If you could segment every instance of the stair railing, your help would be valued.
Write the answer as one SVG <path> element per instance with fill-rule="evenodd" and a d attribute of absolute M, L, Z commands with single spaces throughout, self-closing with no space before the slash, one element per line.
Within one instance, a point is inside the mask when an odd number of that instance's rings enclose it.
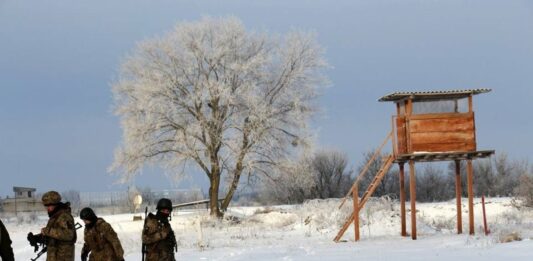
<path fill-rule="evenodd" d="M 374 153 L 371 158 L 364 167 L 363 169 L 357 177 L 350 190 L 345 196 L 342 201 L 338 208 L 340 209 L 343 205 L 347 199 L 352 193 L 360 181 L 362 179 L 377 156 L 378 155 L 380 154 L 383 147 L 393 135 L 393 131 L 391 131 L 380 146 Z"/>

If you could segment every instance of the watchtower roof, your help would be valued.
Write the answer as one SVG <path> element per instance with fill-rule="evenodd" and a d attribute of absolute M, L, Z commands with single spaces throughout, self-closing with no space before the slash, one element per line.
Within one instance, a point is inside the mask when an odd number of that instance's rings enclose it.
<path fill-rule="evenodd" d="M 395 92 L 381 97 L 378 101 L 382 102 L 393 101 L 398 101 L 410 98 L 417 101 L 424 100 L 434 100 L 445 99 L 462 98 L 467 97 L 471 95 L 486 93 L 491 91 L 491 89 L 483 88 L 478 89 L 454 90 L 430 91 L 424 91 L 402 92 Z"/>

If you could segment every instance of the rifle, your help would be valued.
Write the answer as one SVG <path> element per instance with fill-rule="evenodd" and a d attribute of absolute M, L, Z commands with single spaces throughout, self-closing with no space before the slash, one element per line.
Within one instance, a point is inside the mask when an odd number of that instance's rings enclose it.
<path fill-rule="evenodd" d="M 42 255 L 47 252 L 47 248 L 48 240 L 49 239 L 41 234 L 34 235 L 31 231 L 27 236 L 27 239 L 32 247 L 34 247 L 34 252 L 38 251 L 41 246 L 43 248 L 38 252 L 36 257 L 31 259 L 31 261 L 35 261 Z M 77 230 L 83 226 L 79 223 L 75 223 L 75 230 Z"/>
<path fill-rule="evenodd" d="M 142 247 L 141 251 L 142 255 L 142 261 L 145 261 L 145 255 L 147 252 L 147 248 L 146 244 L 142 243 Z M 145 216 L 143 230 L 144 230 L 144 226 L 146 226 L 147 216 L 148 208 L 146 205 L 145 210 Z M 144 233 L 144 231 L 142 232 Z"/>
<path fill-rule="evenodd" d="M 176 239 L 174 231 L 171 229 L 170 228 L 170 232 L 168 236 L 170 239 L 171 244 L 173 251 L 178 252 L 178 248 Z"/>

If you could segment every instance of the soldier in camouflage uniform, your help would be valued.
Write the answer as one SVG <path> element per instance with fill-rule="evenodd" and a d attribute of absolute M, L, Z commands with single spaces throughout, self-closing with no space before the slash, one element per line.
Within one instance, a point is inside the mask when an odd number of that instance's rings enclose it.
<path fill-rule="evenodd" d="M 81 261 L 86 261 L 88 256 L 90 261 L 124 261 L 123 256 L 124 252 L 118 237 L 111 225 L 101 218 L 97 217 L 91 208 L 83 208 L 80 213 L 80 217 L 85 223 L 84 237 L 85 243 L 82 250 L 81 257 Z"/>
<path fill-rule="evenodd" d="M 7 261 L 14 261 L 13 248 L 12 250 L 11 244 L 12 242 L 9 235 L 7 230 L 1 220 L 0 221 L 0 260 Z"/>
<path fill-rule="evenodd" d="M 169 217 L 172 210 L 172 204 L 170 200 L 162 197 L 157 204 L 157 212 L 154 216 L 151 212 L 146 219 L 142 235 L 143 251 L 146 256 L 146 261 L 175 261 L 174 250 L 177 249 L 176 241 L 174 233 L 169 222 Z"/>
<path fill-rule="evenodd" d="M 70 202 L 62 203 L 60 194 L 55 191 L 49 191 L 42 195 L 42 203 L 47 209 L 49 220 L 46 226 L 41 229 L 41 234 L 34 236 L 46 238 L 47 248 L 47 261 L 74 261 L 75 255 L 75 249 L 74 245 L 76 241 L 76 231 L 73 217 L 71 214 Z"/>

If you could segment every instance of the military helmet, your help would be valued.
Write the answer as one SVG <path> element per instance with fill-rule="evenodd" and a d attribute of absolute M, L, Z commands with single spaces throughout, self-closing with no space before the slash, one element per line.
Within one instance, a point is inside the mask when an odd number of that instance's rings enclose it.
<path fill-rule="evenodd" d="M 60 194 L 56 191 L 49 191 L 45 193 L 44 193 L 42 197 L 42 201 L 43 205 L 47 206 L 48 205 L 56 205 L 60 203 L 61 202 L 61 198 Z"/>
<path fill-rule="evenodd" d="M 85 220 L 93 220 L 97 219 L 97 217 L 92 209 L 88 207 L 84 208 L 80 211 L 80 219 Z"/>
<path fill-rule="evenodd" d="M 171 211 L 172 211 L 172 204 L 171 200 L 170 200 L 166 198 L 162 198 L 158 201 L 156 209 L 159 210 L 163 209 L 167 209 Z"/>

